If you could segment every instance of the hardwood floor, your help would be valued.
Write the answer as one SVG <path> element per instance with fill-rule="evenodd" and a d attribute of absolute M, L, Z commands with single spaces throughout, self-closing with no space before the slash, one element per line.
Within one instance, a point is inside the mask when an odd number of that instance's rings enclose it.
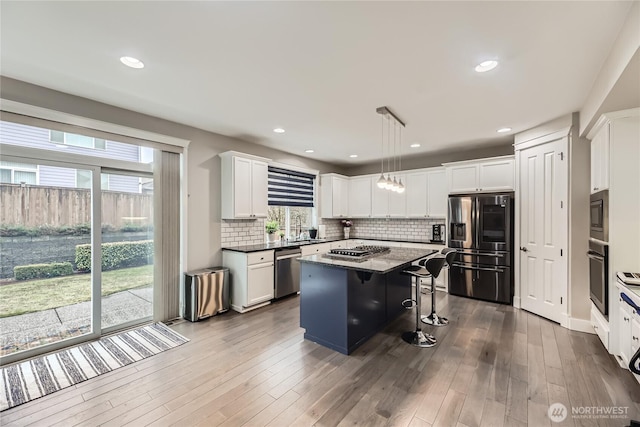
<path fill-rule="evenodd" d="M 229 426 L 343 426 L 352 425 L 375 426 L 543 426 L 552 424 L 546 414 L 550 404 L 563 403 L 571 413 L 571 407 L 628 407 L 626 419 L 567 417 L 559 426 L 627 426 L 629 418 L 640 419 L 640 385 L 607 354 L 595 335 L 570 331 L 539 317 L 510 307 L 451 296 L 438 292 L 438 313 L 449 317 L 450 325 L 440 328 L 424 327 L 438 338 L 438 345 L 430 349 L 413 348 L 400 339 L 401 332 L 413 329 L 413 312 L 408 312 L 348 357 L 302 339 L 297 296 L 242 315 L 229 312 L 199 323 L 182 322 L 171 327 L 192 340 L 185 345 L 4 412 L 0 414 L 1 426 L 47 425 L 164 426 L 170 425 Z M 430 304 L 426 295 L 424 309 Z"/>

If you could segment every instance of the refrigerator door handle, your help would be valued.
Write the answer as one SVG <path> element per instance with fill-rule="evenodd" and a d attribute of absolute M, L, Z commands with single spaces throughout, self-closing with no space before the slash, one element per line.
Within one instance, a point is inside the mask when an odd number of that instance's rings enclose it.
<path fill-rule="evenodd" d="M 493 268 L 481 267 L 464 265 L 464 264 L 453 263 L 451 267 L 456 267 L 464 269 L 472 270 L 477 271 L 488 271 L 493 272 L 504 273 L 505 271 L 504 269 L 498 268 Z"/>

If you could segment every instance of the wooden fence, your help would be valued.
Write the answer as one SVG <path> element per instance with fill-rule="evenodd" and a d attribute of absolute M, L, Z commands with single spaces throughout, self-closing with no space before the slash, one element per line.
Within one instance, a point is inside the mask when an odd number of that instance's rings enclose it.
<path fill-rule="evenodd" d="M 82 224 L 89 224 L 91 220 L 91 197 L 90 190 L 70 188 L 12 184 L 0 184 L 0 223 L 4 225 L 35 227 L 44 225 L 55 226 L 70 226 Z M 141 225 L 151 225 L 153 221 L 153 195 L 147 194 L 128 193 L 109 191 L 102 191 L 102 225 L 108 224 L 117 228 L 130 224 Z"/>

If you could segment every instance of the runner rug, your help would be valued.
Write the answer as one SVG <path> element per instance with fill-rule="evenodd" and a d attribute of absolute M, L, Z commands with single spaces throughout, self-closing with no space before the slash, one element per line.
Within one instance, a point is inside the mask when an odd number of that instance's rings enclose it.
<path fill-rule="evenodd" d="M 0 412 L 8 409 L 122 367 L 186 343 L 188 339 L 173 331 L 161 323 L 155 323 L 95 341 L 6 367 L 0 369 L 2 379 L 0 395 Z"/>

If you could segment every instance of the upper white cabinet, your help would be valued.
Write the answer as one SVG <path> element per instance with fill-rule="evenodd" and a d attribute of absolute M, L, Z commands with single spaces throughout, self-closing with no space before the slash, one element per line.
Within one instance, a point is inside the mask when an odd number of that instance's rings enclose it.
<path fill-rule="evenodd" d="M 593 193 L 609 188 L 609 159 L 610 137 L 610 123 L 604 123 L 601 128 L 594 136 L 591 142 L 591 182 L 590 191 Z"/>
<path fill-rule="evenodd" d="M 367 175 L 368 176 L 357 176 L 349 179 L 349 188 L 348 192 L 349 196 L 348 201 L 348 216 L 355 218 L 364 218 L 371 217 L 371 198 L 372 194 L 371 177 Z"/>
<path fill-rule="evenodd" d="M 431 218 L 445 218 L 448 205 L 448 197 L 446 181 L 446 176 L 444 168 L 439 168 L 435 170 L 429 170 L 427 173 L 427 216 Z"/>
<path fill-rule="evenodd" d="M 444 168 L 434 168 L 406 172 L 405 192 L 406 202 L 406 216 L 416 218 L 443 218 L 446 216 L 447 202 L 447 192 L 445 171 Z"/>
<path fill-rule="evenodd" d="M 403 217 L 407 217 L 407 191 L 401 194 L 385 189 L 378 188 L 377 184 L 378 176 L 370 177 L 371 199 L 371 216 L 375 218 Z M 407 188 L 406 179 L 406 175 L 397 173 L 395 176 L 405 182 L 405 188 Z"/>
<path fill-rule="evenodd" d="M 320 180 L 320 209 L 322 218 L 344 218 L 349 216 L 349 181 L 348 177 L 332 173 L 321 175 Z"/>
<path fill-rule="evenodd" d="M 514 189 L 515 164 L 514 156 L 505 156 L 493 158 L 451 163 L 444 164 L 446 172 L 448 193 L 470 193 L 479 192 L 510 191 Z"/>
<path fill-rule="evenodd" d="M 221 206 L 222 219 L 266 218 L 268 209 L 268 159 L 232 151 L 220 153 L 221 161 L 221 197 L 222 201 Z"/>

